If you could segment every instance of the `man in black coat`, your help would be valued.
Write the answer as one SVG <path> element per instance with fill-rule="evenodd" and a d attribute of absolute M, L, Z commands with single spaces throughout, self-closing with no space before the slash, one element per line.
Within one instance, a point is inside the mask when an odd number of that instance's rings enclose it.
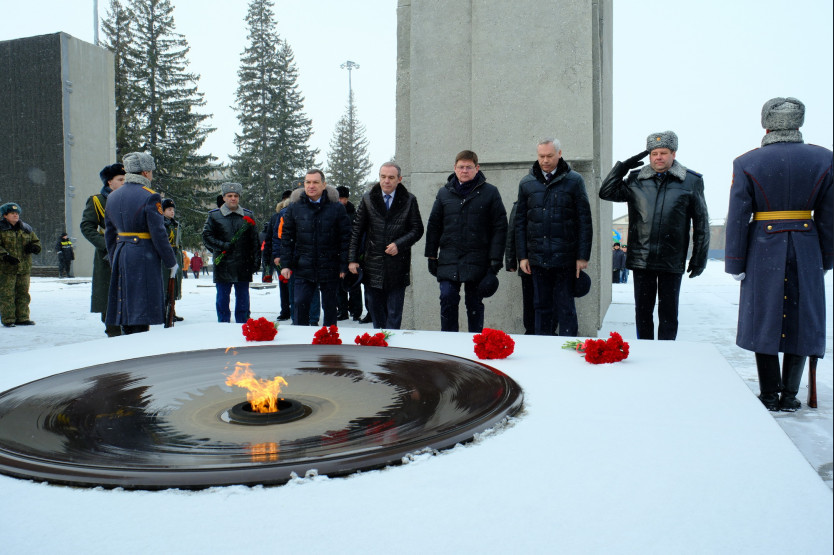
<path fill-rule="evenodd" d="M 424 229 L 416 198 L 402 184 L 401 169 L 395 162 L 389 162 L 380 167 L 379 182 L 361 198 L 353 227 L 349 251 L 349 270 L 353 275 L 359 272 L 359 255 L 364 237 L 365 245 L 363 279 L 370 303 L 369 308 L 375 329 L 400 329 L 406 287 L 410 284 L 411 248 L 423 235 Z"/>
<path fill-rule="evenodd" d="M 58 260 L 59 278 L 67 277 L 72 278 L 71 264 L 74 259 L 74 251 L 72 243 L 66 232 L 63 232 L 57 242 L 55 247 L 58 254 Z"/>
<path fill-rule="evenodd" d="M 281 274 L 287 279 L 294 274 L 294 302 L 293 306 L 294 320 L 298 325 L 309 325 L 309 312 L 312 298 L 318 287 L 321 292 L 321 302 L 324 314 L 323 322 L 325 326 L 337 325 L 337 290 L 347 270 L 347 255 L 351 229 L 351 223 L 342 204 L 325 194 L 326 184 L 324 173 L 317 169 L 310 169 L 305 176 L 304 189 L 298 201 L 290 204 L 283 218 L 281 241 Z"/>
<path fill-rule="evenodd" d="M 628 203 L 629 223 L 626 267 L 634 271 L 635 314 L 638 339 L 655 339 L 653 313 L 657 297 L 659 322 L 657 335 L 659 340 L 674 340 L 677 336 L 679 295 L 684 267 L 693 279 L 705 270 L 709 245 L 709 220 L 704 195 L 704 184 L 701 174 L 688 169 L 675 160 L 678 143 L 678 136 L 672 130 L 648 135 L 646 150 L 622 162 L 617 162 L 602 184 L 598 196 L 604 200 Z M 690 239 L 691 227 L 693 246 L 688 268 L 686 262 Z M 642 160 L 648 153 L 651 162 L 637 171 L 642 164 Z"/>
<path fill-rule="evenodd" d="M 560 336 L 576 336 L 578 332 L 578 320 L 575 305 L 575 285 L 581 271 L 587 268 L 591 250 L 593 233 L 591 213 L 583 178 L 563 160 L 559 140 L 547 138 L 537 145 L 537 158 L 528 174 L 520 181 L 516 211 L 516 245 L 520 271 L 532 275 L 534 290 L 535 325 L 536 335 L 552 335 L 557 324 Z"/>
<path fill-rule="evenodd" d="M 203 243 L 214 256 L 214 269 L 213 278 L 216 288 L 216 309 L 219 322 L 230 322 L 231 316 L 229 303 L 232 286 L 235 291 L 235 322 L 244 324 L 250 317 L 249 284 L 252 280 L 252 276 L 260 266 L 260 244 L 257 226 L 251 211 L 240 206 L 241 183 L 222 183 L 221 188 L 223 205 L 209 212 L 202 234 Z"/>
<path fill-rule="evenodd" d="M 425 255 L 428 259 L 428 270 L 440 282 L 441 330 L 458 332 L 458 317 L 461 284 L 465 284 L 465 299 L 469 332 L 481 333 L 484 323 L 484 311 L 483 298 L 494 293 L 498 283 L 496 275 L 501 268 L 506 243 L 507 221 L 506 212 L 498 189 L 487 182 L 479 167 L 477 154 L 466 149 L 456 156 L 454 169 L 445 186 L 438 191 L 426 228 Z"/>
<path fill-rule="evenodd" d="M 361 284 L 358 280 L 351 279 L 347 274 L 345 279 L 343 279 L 337 295 L 338 315 L 338 320 L 346 320 L 352 317 L 356 321 L 360 321 L 363 310 L 363 306 Z M 339 196 L 339 201 L 345 208 L 347 214 L 352 224 L 355 222 L 357 209 L 349 200 L 350 194 L 349 188 L 345 186 L 340 186 L 336 188 Z"/>

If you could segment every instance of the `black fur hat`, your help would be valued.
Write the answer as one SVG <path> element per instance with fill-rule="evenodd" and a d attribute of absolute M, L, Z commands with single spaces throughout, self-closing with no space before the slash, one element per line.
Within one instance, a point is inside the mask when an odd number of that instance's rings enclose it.
<path fill-rule="evenodd" d="M 105 166 L 100 172 L 100 178 L 103 184 L 107 185 L 109 181 L 119 175 L 126 175 L 126 172 L 122 163 L 116 163 L 111 165 Z"/>

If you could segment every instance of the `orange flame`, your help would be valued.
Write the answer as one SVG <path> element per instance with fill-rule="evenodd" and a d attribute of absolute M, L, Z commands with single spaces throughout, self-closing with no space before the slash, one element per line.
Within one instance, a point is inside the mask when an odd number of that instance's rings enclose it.
<path fill-rule="evenodd" d="M 279 460 L 280 456 L 280 448 L 278 444 L 274 442 L 267 442 L 250 445 L 246 448 L 253 462 L 274 462 Z"/>
<path fill-rule="evenodd" d="M 284 377 L 278 376 L 272 380 L 268 380 L 256 378 L 250 367 L 250 363 L 236 362 L 234 373 L 226 378 L 226 385 L 242 387 L 248 390 L 247 399 L 250 403 L 253 412 L 264 413 L 277 412 L 278 395 L 281 391 L 281 387 L 288 385 Z"/>

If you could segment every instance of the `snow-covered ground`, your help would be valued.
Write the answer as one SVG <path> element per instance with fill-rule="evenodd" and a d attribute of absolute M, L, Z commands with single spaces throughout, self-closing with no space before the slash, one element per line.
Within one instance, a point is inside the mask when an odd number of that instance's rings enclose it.
<path fill-rule="evenodd" d="M 683 280 L 678 343 L 635 341 L 631 284 L 613 285 L 613 300 L 599 337 L 618 330 L 632 345 L 632 356 L 621 364 L 592 367 L 561 347 L 562 339 L 517 337 L 517 353 L 492 365 L 514 377 L 524 388 L 526 410 L 511 426 L 469 446 L 457 448 L 437 456 L 419 455 L 409 465 L 340 479 L 312 478 L 274 488 L 217 487 L 203 492 L 133 492 L 57 487 L 0 476 L 0 552 L 145 553 L 150 551 L 213 552 L 272 547 L 310 552 L 669 552 L 831 552 L 832 414 L 831 317 L 827 319 L 828 350 L 817 372 L 819 408 L 789 413 L 767 413 L 754 397 L 758 390 L 753 355 L 734 346 L 738 284 L 723 272 L 723 262 L 711 261 L 702 277 Z M 208 278 L 184 280 L 184 296 L 176 311 L 186 319 L 170 331 L 156 327 L 148 334 L 103 340 L 103 324 L 89 311 L 89 281 L 36 278 L 31 285 L 33 326 L 0 330 L 0 391 L 50 374 L 102 362 L 167 352 L 245 344 L 238 325 L 215 324 L 214 290 Z M 474 359 L 469 334 L 401 331 L 391 340 L 392 345 L 441 351 Z M 252 290 L 253 316 L 276 317 L 279 305 L 277 289 Z M 308 343 L 314 330 L 283 325 L 275 342 Z M 342 323 L 358 333 L 371 327 Z M 727 363 L 750 389 L 742 388 Z M 344 329 L 343 340 L 353 338 L 353 330 Z M 825 280 L 830 293 L 832 275 Z"/>

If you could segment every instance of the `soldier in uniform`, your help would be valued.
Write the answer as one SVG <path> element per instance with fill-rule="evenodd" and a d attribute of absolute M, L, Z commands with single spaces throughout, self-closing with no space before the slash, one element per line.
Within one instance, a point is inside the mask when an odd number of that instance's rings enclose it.
<path fill-rule="evenodd" d="M 824 274 L 834 266 L 834 193 L 832 189 L 832 151 L 815 145 L 805 144 L 799 129 L 804 123 L 805 105 L 795 98 L 773 98 L 762 107 L 761 124 L 767 131 L 760 147 L 737 158 L 734 162 L 726 231 L 725 271 L 741 282 L 736 345 L 755 353 L 760 387 L 760 400 L 769 411 L 796 411 L 802 404 L 796 399 L 807 356 L 821 357 L 825 354 L 826 328 Z M 780 375 L 779 353 L 784 353 Z"/>
<path fill-rule="evenodd" d="M 73 278 L 71 267 L 72 260 L 74 260 L 74 251 L 71 240 L 69 238 L 67 233 L 63 232 L 56 243 L 55 247 L 58 254 L 58 260 L 59 278 L 68 277 Z"/>
<path fill-rule="evenodd" d="M 175 296 L 175 300 L 181 300 L 183 272 L 188 272 L 184 264 L 183 252 L 180 247 L 180 239 L 179 224 L 175 217 L 175 204 L 172 199 L 166 198 L 162 202 L 165 227 L 171 247 L 172 248 L 179 267 L 176 275 Z M 163 283 L 166 287 L 166 297 L 167 293 L 168 276 L 167 270 L 163 268 Z M 183 321 L 184 319 L 174 314 L 174 321 Z"/>
<path fill-rule="evenodd" d="M 170 275 L 176 275 L 178 266 L 165 229 L 160 195 L 150 188 L 155 162 L 149 154 L 135 152 L 124 155 L 123 162 L 126 172 L 125 185 L 110 194 L 105 211 L 105 239 L 112 271 L 106 320 L 106 325 L 120 325 L 124 334 L 148 331 L 150 325 L 164 323 L 164 293 L 162 281 L 162 266 L 170 269 Z"/>
<path fill-rule="evenodd" d="M 20 219 L 21 206 L 16 203 L 7 203 L 0 206 L 0 278 L 0 318 L 4 327 L 10 327 L 35 324 L 29 318 L 29 286 L 32 263 L 31 255 L 41 253 L 41 242 L 31 227 Z"/>
<path fill-rule="evenodd" d="M 124 184 L 126 173 L 122 164 L 116 163 L 104 167 L 99 174 L 103 185 L 100 193 L 89 197 L 82 215 L 80 226 L 82 234 L 95 248 L 94 259 L 91 301 L 91 312 L 101 314 L 101 319 L 104 324 L 106 317 L 111 273 L 110 264 L 104 237 L 105 221 L 105 208 L 109 195 Z M 121 335 L 121 327 L 116 325 L 105 326 L 105 333 L 110 337 Z"/>

